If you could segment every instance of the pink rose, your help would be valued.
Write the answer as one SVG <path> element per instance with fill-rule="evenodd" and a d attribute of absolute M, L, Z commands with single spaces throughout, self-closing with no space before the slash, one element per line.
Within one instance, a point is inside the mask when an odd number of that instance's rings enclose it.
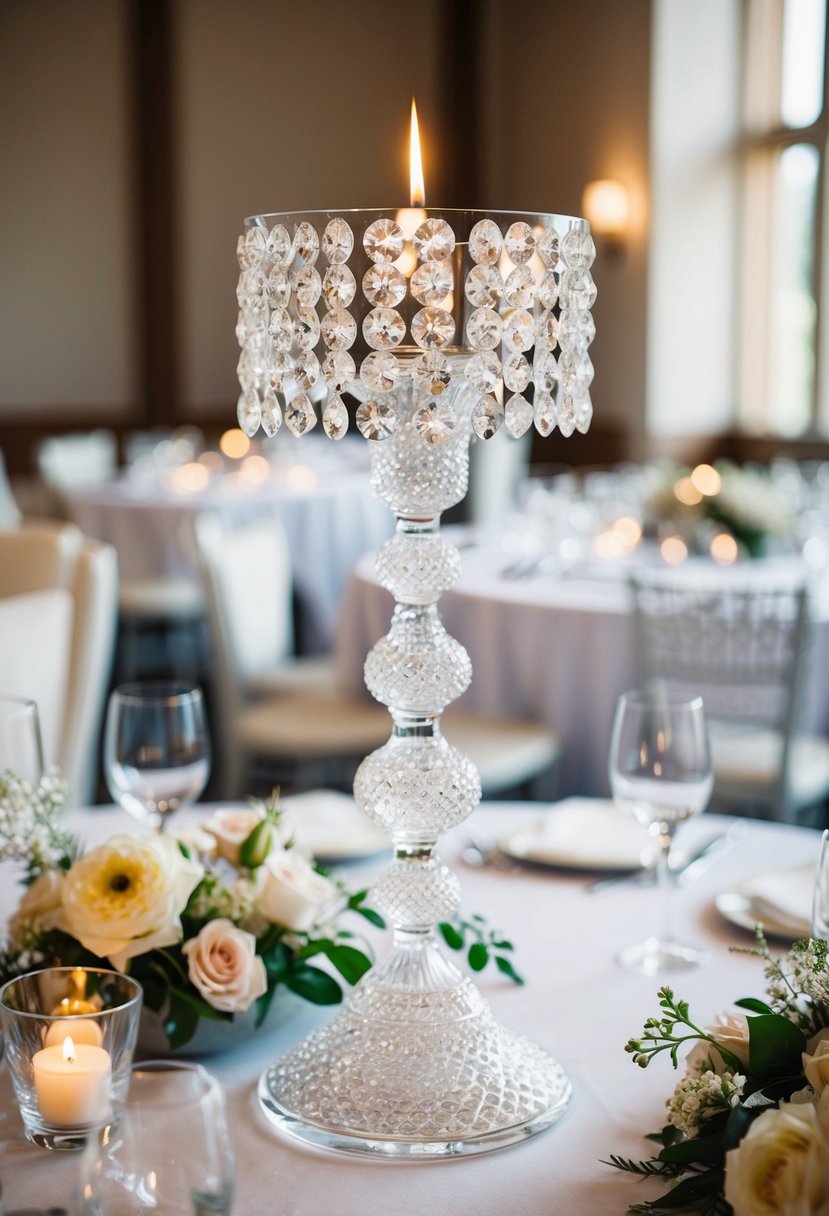
<path fill-rule="evenodd" d="M 224 917 L 207 922 L 196 938 L 187 941 L 182 948 L 188 959 L 188 976 L 203 998 L 216 1010 L 233 1013 L 246 1011 L 255 1000 L 267 990 L 267 976 L 262 958 L 256 954 L 256 939 L 252 934 L 241 929 Z"/>

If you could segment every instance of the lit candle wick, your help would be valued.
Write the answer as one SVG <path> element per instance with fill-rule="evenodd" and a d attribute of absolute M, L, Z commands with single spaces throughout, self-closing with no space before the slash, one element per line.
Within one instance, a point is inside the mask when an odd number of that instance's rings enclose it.
<path fill-rule="evenodd" d="M 64 1060 L 68 1063 L 75 1063 L 75 1048 L 74 1043 L 70 1035 L 67 1035 L 63 1041 L 62 1047 Z"/>
<path fill-rule="evenodd" d="M 425 204 L 425 188 L 417 111 L 415 101 L 413 97 L 411 108 L 410 139 L 410 207 L 415 208 L 423 208 Z"/>

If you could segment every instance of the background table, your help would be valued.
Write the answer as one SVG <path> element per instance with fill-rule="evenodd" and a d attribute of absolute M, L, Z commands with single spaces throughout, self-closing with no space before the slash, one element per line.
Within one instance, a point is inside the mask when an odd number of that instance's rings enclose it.
<path fill-rule="evenodd" d="M 629 1204 L 657 1196 L 659 1183 L 640 1183 L 600 1163 L 612 1153 L 639 1158 L 650 1151 L 643 1134 L 663 1126 L 666 1100 L 679 1077 L 662 1057 L 645 1072 L 637 1068 L 622 1048 L 656 1009 L 657 981 L 624 973 L 613 961 L 618 949 L 646 935 L 656 921 L 656 890 L 620 886 L 601 896 L 588 894 L 584 875 L 538 870 L 474 870 L 459 863 L 466 912 L 482 912 L 517 945 L 516 965 L 528 982 L 522 988 L 486 971 L 478 982 L 503 1022 L 548 1047 L 566 1067 L 575 1086 L 571 1105 L 558 1125 L 520 1146 L 481 1157 L 440 1163 L 392 1164 L 340 1158 L 297 1148 L 268 1130 L 255 1105 L 255 1083 L 266 1065 L 332 1013 L 308 1006 L 275 1031 L 204 1063 L 222 1079 L 229 1103 L 238 1174 L 233 1212 L 240 1216 L 261 1212 L 298 1216 L 334 1211 L 340 1216 L 384 1216 L 389 1211 L 431 1213 L 435 1216 L 503 1216 L 520 1211 L 525 1216 L 621 1216 Z M 817 857 L 819 835 L 809 830 L 750 821 L 741 846 L 677 896 L 676 922 L 683 935 L 710 948 L 710 964 L 673 982 L 677 993 L 691 1000 L 693 1014 L 707 1023 L 739 997 L 763 994 L 762 968 L 756 959 L 729 952 L 729 946 L 750 944 L 750 936 L 722 921 L 711 904 L 716 892 L 762 868 L 808 863 Z M 78 1161 L 73 1155 L 51 1154 L 25 1143 L 6 1068 L 0 1073 L 0 1173 L 6 1210 L 37 1205 L 71 1206 Z M 470 822 L 444 838 L 443 857 L 454 865 L 469 831 L 485 837 L 540 813 L 531 803 L 480 809 Z M 100 807 L 74 820 L 90 843 L 124 827 L 123 814 Z M 705 814 L 679 833 L 691 845 L 728 821 Z M 5 919 L 17 899 L 9 866 L 0 867 L 0 918 Z M 376 860 L 344 871 L 348 878 L 363 885 L 381 864 Z M 187 1152 L 187 1132 L 183 1129 L 178 1152 Z"/>
<path fill-rule="evenodd" d="M 388 509 L 375 498 L 370 488 L 364 441 L 340 449 L 325 439 L 323 449 L 310 438 L 299 453 L 289 445 L 280 461 L 272 463 L 269 477 L 258 483 L 247 482 L 241 469 L 218 474 L 203 490 L 176 489 L 175 469 L 164 479 L 139 479 L 126 476 L 97 487 L 69 492 L 67 499 L 70 516 L 86 534 L 116 546 L 122 578 L 197 578 L 191 523 L 196 514 L 207 511 L 218 515 L 228 532 L 262 518 L 276 518 L 284 527 L 291 554 L 295 586 L 303 614 L 301 634 L 307 650 L 321 651 L 329 648 L 345 582 L 359 556 L 377 546 L 393 532 L 394 520 Z"/>
<path fill-rule="evenodd" d="M 440 598 L 439 611 L 448 632 L 464 644 L 472 659 L 473 683 L 458 703 L 478 712 L 544 721 L 557 732 L 565 747 L 558 775 L 558 794 L 607 794 L 607 759 L 614 708 L 618 696 L 635 682 L 631 621 L 632 603 L 625 577 L 638 561 L 647 561 L 645 550 L 626 562 L 593 562 L 546 573 L 543 564 L 523 578 L 510 578 L 507 573 L 517 560 L 497 537 L 461 548 L 462 570 L 458 584 Z M 354 692 L 362 687 L 362 666 L 368 650 L 388 629 L 393 599 L 375 582 L 372 557 L 367 555 L 358 565 L 345 590 L 335 640 L 338 665 L 344 683 Z M 816 625 L 806 720 L 810 731 L 829 733 L 829 578 L 815 585 Z M 797 566 L 787 559 L 745 564 L 739 568 L 722 569 L 703 559 L 687 563 L 680 575 L 691 578 L 753 579 L 759 583 L 780 577 L 791 577 Z"/>

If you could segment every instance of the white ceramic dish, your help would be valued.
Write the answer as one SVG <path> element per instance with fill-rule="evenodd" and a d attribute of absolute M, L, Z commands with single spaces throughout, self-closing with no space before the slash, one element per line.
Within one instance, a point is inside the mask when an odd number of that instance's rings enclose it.
<path fill-rule="evenodd" d="M 506 855 L 514 860 L 569 869 L 612 871 L 632 869 L 649 864 L 653 856 L 653 844 L 647 830 L 617 808 L 611 799 L 572 797 L 551 805 L 533 824 L 502 834 L 498 840 L 498 847 Z"/>
<path fill-rule="evenodd" d="M 342 862 L 372 856 L 390 849 L 391 841 L 385 832 L 363 815 L 352 797 L 335 791 L 313 790 L 300 794 L 286 797 L 281 801 L 285 812 L 285 823 L 290 824 L 297 847 L 312 854 L 322 864 Z"/>
<path fill-rule="evenodd" d="M 729 922 L 752 933 L 757 923 L 761 922 L 767 935 L 790 941 L 809 936 L 810 929 L 810 914 L 811 896 L 814 880 L 814 865 L 804 865 L 783 870 L 762 872 L 735 885 L 733 889 L 719 894 L 715 900 L 716 909 Z"/>

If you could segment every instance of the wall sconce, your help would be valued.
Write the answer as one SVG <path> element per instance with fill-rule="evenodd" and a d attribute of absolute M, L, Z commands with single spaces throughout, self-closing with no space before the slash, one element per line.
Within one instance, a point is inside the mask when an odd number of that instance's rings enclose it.
<path fill-rule="evenodd" d="M 583 213 L 590 223 L 592 231 L 602 242 L 606 252 L 620 254 L 626 246 L 629 228 L 630 210 L 630 202 L 627 190 L 619 181 L 608 179 L 603 179 L 589 182 L 584 190 L 582 203 Z"/>

